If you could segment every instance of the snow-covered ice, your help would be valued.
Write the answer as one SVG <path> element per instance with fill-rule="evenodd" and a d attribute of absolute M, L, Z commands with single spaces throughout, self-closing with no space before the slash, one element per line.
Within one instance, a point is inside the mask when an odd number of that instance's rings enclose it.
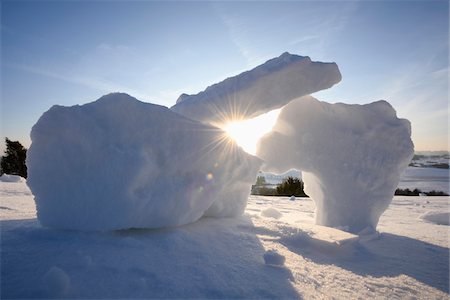
<path fill-rule="evenodd" d="M 171 229 L 140 230 L 134 229 L 109 232 L 84 232 L 68 230 L 57 230 L 40 226 L 36 218 L 33 197 L 25 183 L 0 183 L 0 205 L 8 210 L 0 209 L 1 251 L 1 274 L 0 289 L 2 298 L 93 298 L 208 298 L 345 299 L 447 299 L 449 290 L 449 253 L 448 226 L 434 224 L 419 218 L 426 212 L 449 212 L 449 197 L 394 197 L 392 203 L 380 219 L 378 229 L 380 233 L 378 238 L 360 244 L 352 234 L 335 229 L 314 225 L 314 202 L 307 197 L 290 202 L 289 197 L 272 197 L 250 196 L 245 215 L 234 218 L 203 218 L 195 223 Z M 265 263 L 264 256 L 270 250 L 285 258 L 283 267 L 273 267 Z M 270 207 L 284 213 L 280 219 L 261 217 L 261 212 Z"/>
<path fill-rule="evenodd" d="M 256 155 L 265 161 L 264 170 L 281 172 L 293 168 L 302 170 L 302 176 L 305 183 L 305 192 L 315 200 L 317 208 L 316 215 L 317 224 L 334 227 L 346 228 L 351 232 L 357 233 L 367 227 L 376 228 L 379 218 L 391 201 L 403 170 L 407 167 L 414 153 L 414 148 L 410 137 L 411 133 L 409 121 L 397 118 L 395 111 L 387 101 L 380 101 L 365 105 L 331 104 L 319 101 L 310 96 L 306 96 L 288 103 L 282 110 L 273 131 L 262 137 Z"/>
<path fill-rule="evenodd" d="M 450 225 L 450 212 L 440 212 L 430 211 L 421 216 L 421 219 L 439 225 Z"/>
<path fill-rule="evenodd" d="M 0 177 L 0 182 L 21 182 L 25 181 L 25 179 L 17 175 L 2 174 Z"/>
<path fill-rule="evenodd" d="M 249 71 L 240 74 L 208 87 L 206 90 L 195 95 L 181 95 L 176 104 L 171 109 L 190 118 L 222 127 L 225 124 L 233 120 L 241 120 L 255 117 L 259 115 L 281 107 L 296 98 L 329 88 L 341 80 L 341 75 L 337 65 L 333 63 L 312 62 L 310 58 L 287 53 L 266 62 Z"/>
<path fill-rule="evenodd" d="M 57 228 L 91 230 L 107 230 L 131 228 L 152 228 L 178 226 L 196 221 L 203 215 L 226 217 L 240 214 L 244 211 L 251 184 L 255 179 L 261 163 L 259 159 L 244 152 L 220 129 L 184 117 L 165 107 L 141 102 L 126 94 L 117 93 L 104 96 L 97 101 L 80 106 L 65 107 L 54 106 L 42 116 L 33 128 L 31 133 L 32 143 L 27 155 L 28 183 L 35 197 L 38 217 L 43 225 Z"/>

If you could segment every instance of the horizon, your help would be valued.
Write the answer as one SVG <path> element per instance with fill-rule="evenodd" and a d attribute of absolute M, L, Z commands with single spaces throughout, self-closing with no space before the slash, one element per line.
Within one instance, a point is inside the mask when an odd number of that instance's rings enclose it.
<path fill-rule="evenodd" d="M 43 2 L 7 1 L 1 3 L 2 136 L 1 153 L 5 150 L 4 137 L 18 141 L 29 149 L 31 128 L 42 114 L 55 104 L 69 106 L 91 102 L 110 92 L 118 91 L 125 92 L 140 100 L 170 107 L 182 93 L 196 94 L 210 85 L 255 67 L 284 52 L 310 57 L 313 61 L 336 62 L 342 74 L 342 81 L 330 89 L 312 94 L 320 100 L 332 103 L 364 104 L 383 99 L 387 100 L 397 112 L 398 117 L 410 120 L 415 151 L 449 151 L 448 66 L 449 30 L 448 1 L 422 2 L 284 2 L 280 3 L 264 2 L 130 2 Z"/>

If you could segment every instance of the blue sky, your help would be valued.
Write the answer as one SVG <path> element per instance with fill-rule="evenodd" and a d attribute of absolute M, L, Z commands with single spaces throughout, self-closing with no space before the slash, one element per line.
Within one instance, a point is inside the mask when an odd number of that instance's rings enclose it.
<path fill-rule="evenodd" d="M 381 99 L 388 100 L 397 111 L 398 115 L 411 120 L 416 150 L 448 150 L 449 110 L 448 106 L 449 10 L 448 1 L 351 1 L 229 2 L 87 1 L 1 1 L 1 136 L 20 141 L 28 147 L 31 127 L 45 111 L 55 104 L 72 105 L 90 102 L 109 92 L 123 91 L 143 101 L 172 106 L 181 93 L 197 93 L 212 84 L 251 68 L 286 51 L 321 61 L 335 61 L 343 74 L 343 81 L 331 89 L 314 94 L 318 98 L 327 102 L 366 103 Z"/>

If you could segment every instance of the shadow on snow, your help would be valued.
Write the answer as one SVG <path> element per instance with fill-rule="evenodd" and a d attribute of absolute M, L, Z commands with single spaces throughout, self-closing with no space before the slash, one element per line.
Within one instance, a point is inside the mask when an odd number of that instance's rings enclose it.
<path fill-rule="evenodd" d="M 255 234 L 239 232 L 238 226 L 253 226 L 248 216 L 235 219 L 203 219 L 193 224 L 172 229 L 150 230 L 127 230 L 111 232 L 86 232 L 57 230 L 41 227 L 36 219 L 1 221 L 2 252 L 1 261 L 1 298 L 214 298 L 301 298 L 291 284 L 292 275 L 288 269 L 265 266 L 263 258 L 264 249 Z"/>

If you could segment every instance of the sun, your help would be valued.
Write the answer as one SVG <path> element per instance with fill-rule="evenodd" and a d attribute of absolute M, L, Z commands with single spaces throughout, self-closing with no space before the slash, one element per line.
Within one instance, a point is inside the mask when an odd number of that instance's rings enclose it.
<path fill-rule="evenodd" d="M 245 151 L 250 154 L 255 155 L 256 153 L 256 148 L 258 140 L 265 134 L 271 131 L 276 122 L 281 109 L 277 109 L 261 115 L 252 119 L 245 120 L 241 121 L 235 121 L 224 124 L 221 128 Z"/>

